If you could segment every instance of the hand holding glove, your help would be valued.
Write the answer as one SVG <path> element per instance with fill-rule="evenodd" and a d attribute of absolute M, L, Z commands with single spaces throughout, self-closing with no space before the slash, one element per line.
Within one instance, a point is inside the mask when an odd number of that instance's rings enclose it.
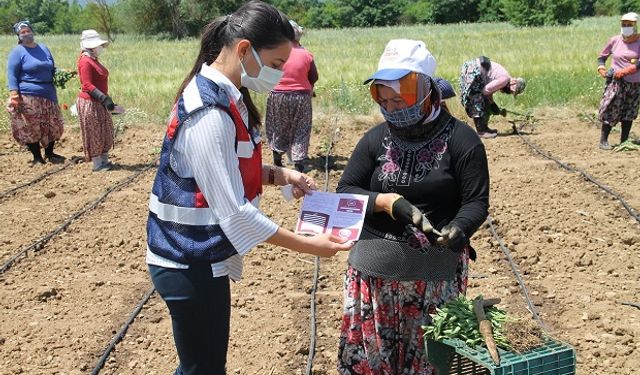
<path fill-rule="evenodd" d="M 633 64 L 622 69 L 618 70 L 615 71 L 614 76 L 615 79 L 620 79 L 624 77 L 625 76 L 636 73 L 638 69 L 637 65 Z"/>
<path fill-rule="evenodd" d="M 448 224 L 443 227 L 441 231 L 441 236 L 437 240 L 438 244 L 445 246 L 451 249 L 456 252 L 459 252 L 463 250 L 465 246 L 469 244 L 469 240 L 461 229 L 455 224 Z"/>
<path fill-rule="evenodd" d="M 416 226 L 420 230 L 425 233 L 429 233 L 433 231 L 433 227 L 425 215 L 421 211 L 402 196 L 398 195 L 392 203 L 390 212 L 388 212 L 393 219 L 403 224 L 411 224 Z"/>

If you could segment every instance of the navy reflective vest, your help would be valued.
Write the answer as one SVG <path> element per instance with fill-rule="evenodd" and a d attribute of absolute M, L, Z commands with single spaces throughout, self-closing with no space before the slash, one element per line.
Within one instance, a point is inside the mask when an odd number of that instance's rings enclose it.
<path fill-rule="evenodd" d="M 235 104 L 230 100 L 225 90 L 212 81 L 199 74 L 193 78 L 172 110 L 160 155 L 160 161 L 150 200 L 147 227 L 147 246 L 155 254 L 182 264 L 205 263 L 213 263 L 222 261 L 238 253 L 222 230 L 206 200 L 193 178 L 181 178 L 172 169 L 170 163 L 170 155 L 182 124 L 197 112 L 215 107 L 220 108 L 232 118 L 236 132 L 235 147 L 239 162 L 239 167 L 244 189 L 244 195 L 248 202 L 257 202 L 262 191 L 262 176 L 261 145 L 257 134 L 250 134 Z"/>

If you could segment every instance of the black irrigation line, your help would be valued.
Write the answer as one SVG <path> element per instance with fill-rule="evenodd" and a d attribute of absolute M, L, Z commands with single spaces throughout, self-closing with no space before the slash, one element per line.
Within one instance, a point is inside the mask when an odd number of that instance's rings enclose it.
<path fill-rule="evenodd" d="M 489 225 L 489 229 L 492 234 L 497 241 L 501 249 L 505 255 L 514 274 L 524 296 L 529 310 L 533 317 L 544 332 L 548 334 L 548 331 L 541 319 L 534 304 L 531 299 L 527 288 L 515 262 L 509 250 L 504 243 L 502 239 L 497 233 L 492 217 L 490 215 L 486 218 Z"/>
<path fill-rule="evenodd" d="M 93 209 L 103 202 L 109 194 L 120 189 L 129 184 L 143 173 L 155 166 L 155 162 L 148 165 L 112 186 L 106 189 L 102 195 L 92 202 L 86 205 L 74 214 L 57 228 L 19 251 L 14 255 L 0 267 L 0 275 L 7 271 L 19 258 L 24 257 L 29 250 L 40 251 L 48 241 L 65 230 L 72 222 L 87 212 Z"/>
<path fill-rule="evenodd" d="M 312 371 L 313 361 L 315 356 L 317 336 L 316 301 L 316 297 L 320 265 L 320 257 L 315 255 L 314 264 L 314 271 L 311 294 L 310 317 L 310 340 L 309 351 L 305 375 L 311 375 Z M 337 137 L 339 133 L 339 129 L 337 127 L 337 122 L 338 118 L 336 115 L 336 126 L 329 145 L 325 156 L 324 173 L 324 184 L 323 191 L 328 191 L 330 164 L 331 153 Z"/>
<path fill-rule="evenodd" d="M 633 307 L 640 309 L 640 303 L 630 302 L 625 301 L 621 301 L 620 304 Z"/>
<path fill-rule="evenodd" d="M 97 375 L 104 366 L 106 361 L 115 347 L 124 337 L 128 329 L 134 321 L 137 316 L 156 290 L 154 286 L 148 291 L 146 292 L 139 302 L 136 307 L 120 330 L 112 339 L 110 343 L 104 351 L 100 358 L 98 362 L 91 373 L 91 375 Z"/>
<path fill-rule="evenodd" d="M 632 207 L 629 204 L 621 195 L 611 188 L 598 181 L 592 176 L 585 171 L 579 168 L 571 166 L 552 156 L 546 151 L 536 145 L 525 137 L 514 127 L 516 134 L 530 147 L 539 154 L 548 159 L 553 161 L 563 168 L 571 172 L 578 172 L 586 180 L 594 184 L 617 199 L 634 219 L 640 224 L 640 213 Z"/>
<path fill-rule="evenodd" d="M 28 182 L 22 183 L 0 193 L 0 200 L 10 195 L 14 194 L 19 190 L 23 188 L 28 187 L 35 184 L 44 179 L 50 176 L 58 173 L 77 163 L 81 159 L 77 157 L 72 157 L 69 161 L 59 168 L 44 173 Z"/>

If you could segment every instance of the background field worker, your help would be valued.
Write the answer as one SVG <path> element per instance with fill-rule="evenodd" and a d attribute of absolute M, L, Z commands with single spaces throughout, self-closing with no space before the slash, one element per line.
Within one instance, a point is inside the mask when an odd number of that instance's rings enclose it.
<path fill-rule="evenodd" d="M 98 60 L 110 43 L 101 39 L 99 34 L 94 30 L 84 30 L 81 35 L 80 47 L 81 52 L 77 62 L 77 67 L 81 88 L 76 101 L 83 143 L 85 161 L 92 161 L 94 171 L 104 171 L 111 168 L 112 164 L 109 160 L 108 152 L 113 147 L 114 135 L 113 123 L 110 111 L 114 110 L 115 105 L 109 94 L 108 80 L 110 71 Z"/>
<path fill-rule="evenodd" d="M 466 62 L 462 65 L 460 78 L 461 102 L 468 116 L 472 118 L 478 134 L 481 138 L 493 138 L 497 136 L 497 130 L 488 127 L 489 119 L 490 115 L 494 115 L 503 113 L 494 101 L 493 94 L 497 92 L 511 94 L 515 97 L 524 91 L 526 85 L 524 78 L 512 77 L 506 69 L 501 65 L 485 56 L 480 57 Z"/>
<path fill-rule="evenodd" d="M 293 21 L 291 21 L 295 36 L 291 53 L 283 68 L 283 76 L 279 83 L 268 95 L 265 124 L 267 139 L 273 154 L 273 161 L 276 166 L 282 166 L 282 156 L 285 152 L 290 160 L 294 163 L 296 170 L 304 172 L 304 161 L 307 159 L 312 127 L 312 97 L 314 84 L 318 79 L 318 74 L 313 56 L 310 52 L 300 45 L 300 40 L 303 34 L 303 28 Z"/>
<path fill-rule="evenodd" d="M 607 79 L 599 110 L 599 118 L 602 124 L 599 147 L 604 150 L 612 149 L 608 142 L 608 137 L 613 127 L 620 121 L 621 127 L 620 143 L 626 141 L 629 136 L 633 121 L 637 118 L 640 101 L 640 72 L 638 72 L 640 65 L 640 35 L 637 31 L 638 14 L 632 12 L 623 15 L 620 20 L 621 24 L 621 33 L 610 38 L 598 57 L 598 72 L 603 78 Z M 611 69 L 607 70 L 605 66 L 608 56 L 612 56 Z"/>
<path fill-rule="evenodd" d="M 8 56 L 7 71 L 7 80 L 10 96 L 7 109 L 10 115 L 12 134 L 15 140 L 22 145 L 26 145 L 33 156 L 32 165 L 46 163 L 45 158 L 54 163 L 64 163 L 64 157 L 54 153 L 55 142 L 61 138 L 64 130 L 64 121 L 58 105 L 56 88 L 53 84 L 54 76 L 56 70 L 54 58 L 46 45 L 35 42 L 34 31 L 28 21 L 20 21 L 13 26 L 13 30 L 18 37 L 18 45 L 12 49 Z M 41 146 L 45 151 L 44 159 L 41 150 Z"/>
<path fill-rule="evenodd" d="M 153 284 L 168 307 L 171 316 L 174 339 L 180 363 L 175 373 L 184 375 L 225 374 L 231 311 L 230 280 L 240 281 L 243 268 L 243 257 L 259 243 L 266 242 L 302 253 L 327 256 L 351 249 L 352 244 L 329 234 L 310 237 L 298 235 L 279 226 L 258 210 L 263 185 L 293 185 L 293 195 L 299 198 L 316 187 L 314 180 L 298 171 L 262 164 L 259 115 L 247 89 L 266 94 L 279 82 L 294 41 L 294 31 L 285 15 L 267 3 L 252 1 L 246 3 L 232 14 L 215 18 L 202 32 L 200 50 L 195 64 L 179 88 L 161 150 L 159 165 L 152 189 L 147 226 L 147 252 L 146 259 Z"/>

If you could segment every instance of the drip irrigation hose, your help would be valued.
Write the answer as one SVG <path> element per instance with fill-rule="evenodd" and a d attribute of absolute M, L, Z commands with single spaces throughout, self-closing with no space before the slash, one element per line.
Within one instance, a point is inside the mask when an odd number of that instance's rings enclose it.
<path fill-rule="evenodd" d="M 549 332 L 539 316 L 535 307 L 530 297 L 524 281 L 521 276 L 508 248 L 505 245 L 501 237 L 498 235 L 491 216 L 489 215 L 487 219 L 491 233 L 498 242 L 501 249 L 507 258 L 511 268 L 514 273 L 518 283 L 524 296 L 529 309 L 533 317 L 544 332 L 547 333 Z"/>
<path fill-rule="evenodd" d="M 33 185 L 42 180 L 50 176 L 58 173 L 66 169 L 72 165 L 77 163 L 81 159 L 77 157 L 72 157 L 67 163 L 59 168 L 51 171 L 48 171 L 30 181 L 23 183 L 2 192 L 0 192 L 0 200 L 10 195 L 14 194 L 19 190 L 26 187 Z"/>
<path fill-rule="evenodd" d="M 633 307 L 640 309 L 640 303 L 629 302 L 625 301 L 621 301 L 620 304 Z"/>
<path fill-rule="evenodd" d="M 128 319 L 117 334 L 113 338 L 101 356 L 98 362 L 91 373 L 91 375 L 97 375 L 103 367 L 110 354 L 115 348 L 115 347 L 124 337 L 128 329 L 131 325 L 144 306 L 153 294 L 155 291 L 155 287 L 152 287 L 142 298 Z"/>
<path fill-rule="evenodd" d="M 320 265 L 320 257 L 315 255 L 314 264 L 314 273 L 311 294 L 310 317 L 310 342 L 305 375 L 312 375 L 312 370 L 313 362 L 315 355 L 317 336 L 316 311 L 316 297 Z M 324 184 L 323 191 L 328 191 L 330 164 L 330 160 L 333 147 L 340 130 L 337 127 L 337 115 L 336 117 L 336 126 L 325 156 L 324 173 Z"/>
<path fill-rule="evenodd" d="M 0 275 L 7 271 L 18 259 L 26 255 L 29 250 L 40 251 L 49 240 L 65 230 L 72 222 L 87 212 L 93 209 L 103 202 L 110 193 L 119 190 L 133 181 L 143 173 L 155 166 L 155 162 L 150 164 L 114 185 L 105 190 L 103 194 L 95 200 L 85 206 L 74 214 L 57 228 L 19 251 L 14 255 L 0 267 Z"/>
<path fill-rule="evenodd" d="M 640 213 L 632 207 L 629 204 L 621 195 L 611 188 L 601 183 L 585 171 L 576 167 L 571 166 L 552 156 L 547 151 L 543 150 L 527 139 L 516 129 L 516 133 L 525 143 L 539 154 L 548 159 L 553 161 L 560 166 L 565 169 L 572 172 L 576 172 L 582 175 L 584 179 L 594 184 L 617 199 L 634 219 L 640 224 Z"/>

